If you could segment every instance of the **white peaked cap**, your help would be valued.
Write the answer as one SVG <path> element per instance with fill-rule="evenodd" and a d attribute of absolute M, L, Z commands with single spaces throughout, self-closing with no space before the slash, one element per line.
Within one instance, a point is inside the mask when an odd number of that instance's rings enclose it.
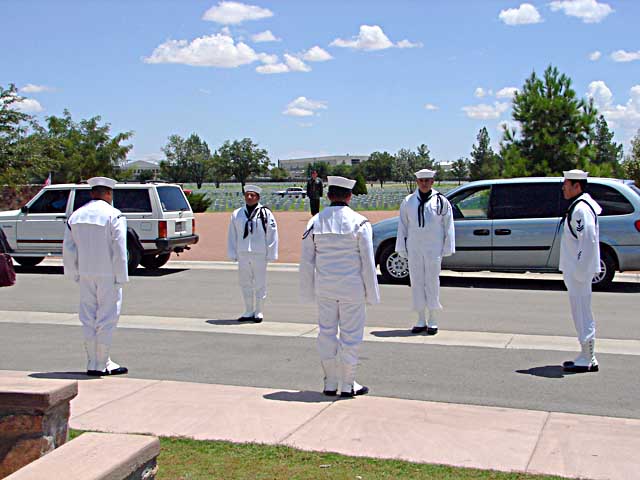
<path fill-rule="evenodd" d="M 436 173 L 436 171 L 428 169 L 422 169 L 414 173 L 417 179 L 427 179 L 434 178 Z"/>
<path fill-rule="evenodd" d="M 92 188 L 100 186 L 105 187 L 112 189 L 114 188 L 117 182 L 116 180 L 106 177 L 94 177 L 87 180 L 88 183 Z"/>
<path fill-rule="evenodd" d="M 565 171 L 563 172 L 564 176 L 565 179 L 570 180 L 586 180 L 588 176 L 588 172 L 583 171 L 578 169 L 572 169 L 574 170 Z"/>
<path fill-rule="evenodd" d="M 245 193 L 248 192 L 254 192 L 260 195 L 262 191 L 261 187 L 259 187 L 255 185 L 247 184 L 249 185 L 245 185 L 244 189 Z"/>
<path fill-rule="evenodd" d="M 338 176 L 328 176 L 328 187 L 333 186 L 345 188 L 351 190 L 354 186 L 356 184 L 356 180 L 352 180 L 344 177 Z"/>

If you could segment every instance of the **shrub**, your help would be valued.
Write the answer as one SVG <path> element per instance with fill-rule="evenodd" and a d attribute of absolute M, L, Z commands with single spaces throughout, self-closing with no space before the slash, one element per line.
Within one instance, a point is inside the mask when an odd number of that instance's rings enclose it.
<path fill-rule="evenodd" d="M 353 195 L 366 195 L 368 192 L 366 182 L 364 177 L 361 173 L 356 176 L 356 183 L 352 191 Z"/>
<path fill-rule="evenodd" d="M 213 199 L 207 197 L 205 193 L 190 193 L 186 195 L 189 202 L 194 213 L 199 213 L 204 212 L 210 207 L 213 202 Z"/>

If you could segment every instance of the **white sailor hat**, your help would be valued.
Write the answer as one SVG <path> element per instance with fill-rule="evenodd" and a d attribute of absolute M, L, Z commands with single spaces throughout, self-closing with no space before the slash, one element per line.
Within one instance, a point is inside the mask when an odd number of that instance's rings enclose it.
<path fill-rule="evenodd" d="M 113 189 L 118 181 L 107 177 L 94 177 L 87 180 L 87 182 L 92 188 L 100 186 L 110 188 L 108 189 Z"/>
<path fill-rule="evenodd" d="M 588 176 L 588 172 L 586 172 L 582 170 L 577 169 L 573 169 L 568 171 L 563 171 L 564 177 L 565 179 L 570 180 L 586 180 Z"/>
<path fill-rule="evenodd" d="M 345 188 L 351 190 L 354 186 L 356 184 L 356 180 L 352 180 L 341 176 L 328 176 L 328 185 L 329 187 L 333 186 Z"/>
<path fill-rule="evenodd" d="M 258 194 L 259 195 L 260 195 L 262 190 L 261 187 L 255 186 L 257 185 L 247 184 L 249 185 L 245 185 L 244 189 L 245 193 L 249 192 L 253 192 Z"/>
<path fill-rule="evenodd" d="M 436 173 L 434 170 L 426 169 L 422 169 L 414 173 L 417 179 L 429 179 L 434 178 Z"/>

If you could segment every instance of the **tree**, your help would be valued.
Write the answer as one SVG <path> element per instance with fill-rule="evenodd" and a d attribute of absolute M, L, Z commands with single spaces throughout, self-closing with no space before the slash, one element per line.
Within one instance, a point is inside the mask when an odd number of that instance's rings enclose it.
<path fill-rule="evenodd" d="M 101 117 L 97 116 L 78 122 L 73 120 L 69 111 L 65 109 L 62 117 L 51 116 L 47 118 L 47 155 L 57 164 L 53 177 L 56 182 L 79 182 L 95 176 L 114 176 L 132 148 L 132 144 L 120 145 L 133 136 L 133 132 L 122 132 L 112 136 L 110 123 L 100 124 Z"/>
<path fill-rule="evenodd" d="M 10 84 L 8 89 L 0 88 L 0 184 L 5 184 L 14 187 L 19 184 L 29 183 L 33 179 L 43 179 L 54 164 L 44 153 L 46 139 L 43 129 L 35 122 L 31 116 L 18 110 L 19 103 L 23 101 L 23 97 L 19 96 L 15 85 Z"/>
<path fill-rule="evenodd" d="M 198 190 L 209 176 L 213 163 L 212 157 L 207 143 L 195 134 L 191 134 L 186 140 L 178 135 L 171 135 L 167 143 L 162 149 L 166 156 L 166 160 L 160 163 L 161 175 L 173 182 L 196 182 Z"/>
<path fill-rule="evenodd" d="M 494 152 L 490 144 L 490 138 L 486 127 L 482 127 L 479 132 L 476 138 L 477 144 L 472 146 L 471 158 L 469 165 L 469 175 L 471 180 L 487 179 L 498 178 L 501 174 L 497 155 Z"/>
<path fill-rule="evenodd" d="M 366 195 L 368 192 L 365 178 L 363 174 L 362 173 L 358 173 L 355 178 L 356 182 L 353 189 L 352 190 L 352 194 L 355 195 Z"/>
<path fill-rule="evenodd" d="M 634 137 L 631 141 L 631 151 L 628 155 L 623 164 L 624 177 L 634 180 L 636 186 L 640 186 L 640 128 Z"/>
<path fill-rule="evenodd" d="M 331 174 L 331 165 L 326 162 L 318 161 L 307 165 L 306 174 L 307 178 L 311 177 L 311 172 L 315 170 L 318 174 L 318 177 L 322 178 L 326 178 L 327 176 Z"/>
<path fill-rule="evenodd" d="M 367 179 L 378 180 L 382 189 L 384 182 L 392 178 L 395 161 L 394 156 L 385 151 L 386 152 L 381 152 L 375 151 L 370 155 L 369 160 L 365 162 L 363 167 L 365 171 Z"/>
<path fill-rule="evenodd" d="M 397 181 L 404 183 L 408 192 L 414 191 L 416 187 L 416 183 L 415 172 L 424 168 L 433 168 L 434 161 L 430 156 L 429 149 L 423 144 L 418 147 L 418 153 L 412 151 L 408 149 L 400 149 L 395 156 L 395 164 L 392 177 Z"/>
<path fill-rule="evenodd" d="M 422 168 L 434 169 L 435 159 L 431 158 L 431 153 L 429 149 L 426 144 L 422 144 L 417 147 L 417 154 L 418 160 Z"/>
<path fill-rule="evenodd" d="M 461 156 L 460 158 L 453 162 L 451 170 L 451 174 L 454 179 L 458 181 L 458 185 L 460 185 L 462 179 L 467 178 L 468 174 L 467 160 Z"/>
<path fill-rule="evenodd" d="M 268 172 L 269 160 L 267 150 L 258 148 L 258 144 L 254 143 L 250 138 L 245 138 L 240 141 L 227 141 L 218 149 L 218 154 L 221 158 L 228 166 L 229 171 L 242 186 L 242 190 L 244 193 L 244 186 L 247 179 L 254 175 L 262 174 Z"/>
<path fill-rule="evenodd" d="M 600 115 L 596 122 L 595 128 L 590 137 L 590 142 L 593 148 L 593 156 L 589 166 L 585 165 L 585 169 L 589 171 L 592 176 L 598 176 L 619 177 L 622 171 L 621 161 L 623 157 L 623 146 L 613 141 L 614 132 L 610 131 L 607 123 L 603 115 Z"/>
<path fill-rule="evenodd" d="M 270 170 L 270 176 L 272 181 L 279 182 L 289 179 L 289 173 L 286 169 L 279 167 L 275 167 Z"/>
<path fill-rule="evenodd" d="M 141 170 L 137 176 L 137 181 L 144 183 L 144 182 L 154 180 L 154 172 L 151 170 Z"/>
<path fill-rule="evenodd" d="M 340 176 L 347 178 L 352 178 L 353 173 L 353 169 L 351 165 L 345 164 L 338 164 L 334 166 L 333 166 L 331 170 L 331 175 Z"/>
<path fill-rule="evenodd" d="M 518 150 L 519 156 L 511 154 L 511 158 L 519 161 L 524 160 L 524 168 L 530 175 L 543 176 L 560 173 L 578 166 L 578 160 L 592 158 L 592 146 L 588 143 L 596 118 L 596 111 L 592 101 L 577 98 L 569 77 L 559 73 L 557 68 L 550 66 L 544 72 L 543 78 L 539 78 L 535 72 L 526 80 L 524 86 L 513 98 L 513 118 L 519 125 L 519 133 L 512 129 L 504 129 L 503 150 L 508 150 L 512 145 Z"/>

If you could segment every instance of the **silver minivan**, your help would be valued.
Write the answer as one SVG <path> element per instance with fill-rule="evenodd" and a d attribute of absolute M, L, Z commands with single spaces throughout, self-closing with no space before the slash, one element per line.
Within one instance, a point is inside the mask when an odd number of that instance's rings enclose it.
<path fill-rule="evenodd" d="M 561 193 L 562 178 L 518 178 L 498 180 L 472 181 L 445 194 L 453 206 L 456 240 L 456 254 L 443 259 L 442 268 L 456 271 L 537 272 L 558 272 L 561 220 L 568 206 Z M 603 288 L 610 284 L 616 271 L 640 270 L 640 189 L 630 181 L 602 178 L 590 178 L 587 190 L 603 209 L 600 216 L 601 272 L 593 278 L 594 287 Z M 391 283 L 408 282 L 408 262 L 395 253 L 398 216 L 373 224 L 373 238 L 376 261 L 384 278 Z"/>

